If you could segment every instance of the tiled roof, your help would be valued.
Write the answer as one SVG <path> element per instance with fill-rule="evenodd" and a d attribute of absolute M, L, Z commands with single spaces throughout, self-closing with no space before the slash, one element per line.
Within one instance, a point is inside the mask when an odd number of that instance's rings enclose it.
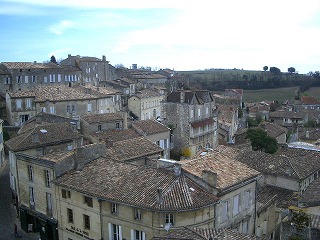
<path fill-rule="evenodd" d="M 301 96 L 301 103 L 304 105 L 320 105 L 320 102 L 318 100 L 311 96 Z"/>
<path fill-rule="evenodd" d="M 92 136 L 100 141 L 104 141 L 102 142 L 109 141 L 116 142 L 130 139 L 139 137 L 140 135 L 133 130 L 131 129 L 123 129 L 119 130 L 112 130 L 104 131 L 93 133 L 90 135 Z"/>
<path fill-rule="evenodd" d="M 104 158 L 99 158 L 85 165 L 81 171 L 72 171 L 55 180 L 57 185 L 108 201 L 113 201 L 118 203 L 156 211 L 187 211 L 212 205 L 218 202 L 218 198 L 212 194 L 209 193 L 184 175 L 177 176 L 172 172 L 162 169 L 157 169 L 141 167 L 116 161 L 108 160 Z M 162 201 L 159 201 L 158 189 L 162 189 Z"/>
<path fill-rule="evenodd" d="M 161 123 L 155 120 L 139 120 L 141 121 L 136 121 L 132 122 L 132 127 L 139 133 L 147 135 L 159 133 L 164 132 L 169 132 L 170 130 L 170 129 Z"/>
<path fill-rule="evenodd" d="M 238 160 L 252 168 L 265 174 L 284 177 L 298 180 L 302 180 L 314 173 L 320 169 L 320 152 L 309 150 L 290 148 L 285 148 L 280 150 L 275 154 L 270 154 L 262 152 L 256 151 L 244 152 L 242 157 L 239 157 Z"/>
<path fill-rule="evenodd" d="M 172 92 L 169 94 L 168 94 L 167 98 L 167 102 L 180 103 L 181 101 L 181 94 L 183 94 L 183 92 L 185 96 L 183 100 L 184 103 L 189 103 L 191 102 L 193 97 L 194 97 L 194 93 L 191 92 L 191 91 L 185 90 L 187 91 L 178 91 Z"/>
<path fill-rule="evenodd" d="M 304 117 L 304 113 L 298 112 L 289 111 L 277 110 L 279 111 L 270 112 L 269 115 L 270 118 L 288 118 L 303 119 Z"/>
<path fill-rule="evenodd" d="M 289 207 L 294 195 L 294 191 L 273 186 L 269 185 L 265 185 L 267 186 L 264 186 L 258 191 L 257 196 L 257 211 L 260 212 L 264 211 L 270 204 L 274 202 L 275 203 L 276 207 L 280 208 L 284 207 L 285 208 Z"/>
<path fill-rule="evenodd" d="M 163 151 L 163 149 L 159 147 L 159 146 L 147 139 L 143 137 L 137 137 L 139 138 L 134 138 L 121 141 L 114 142 L 110 145 L 113 145 L 105 150 L 107 155 L 112 155 L 122 161 L 129 160 L 141 157 L 150 155 L 159 154 Z"/>
<path fill-rule="evenodd" d="M 77 100 L 92 99 L 98 99 L 101 97 L 101 93 L 99 94 L 95 94 L 95 92 L 88 92 L 84 91 L 77 87 L 70 87 L 63 85 L 53 87 L 47 86 L 37 86 L 37 88 L 30 90 L 23 90 L 19 91 L 9 92 L 9 95 L 14 98 L 27 97 L 35 97 L 35 101 L 40 102 L 47 101 L 45 100 L 54 101 Z M 104 96 L 105 96 L 109 94 L 104 94 Z"/>
<path fill-rule="evenodd" d="M 74 86 L 74 88 L 79 90 L 80 91 L 91 94 L 97 96 L 101 97 L 111 95 L 118 94 L 122 92 L 117 90 L 116 89 L 104 87 L 97 87 L 90 84 L 89 84 L 84 86 L 78 85 Z"/>
<path fill-rule="evenodd" d="M 241 154 L 240 150 L 233 148 L 220 145 L 216 149 L 209 152 L 203 156 L 195 157 L 194 159 L 181 161 L 181 165 L 183 169 L 201 178 L 202 178 L 202 170 L 208 170 L 217 173 L 217 183 L 216 187 L 221 190 L 232 186 L 242 182 L 253 178 L 259 175 L 259 172 L 253 169 L 238 161 L 238 155 Z"/>
<path fill-rule="evenodd" d="M 40 125 L 36 125 L 31 129 L 20 134 L 15 137 L 10 139 L 5 143 L 8 148 L 13 151 L 19 151 L 23 150 L 36 148 L 45 146 L 59 144 L 59 143 L 68 142 L 72 141 L 81 137 L 81 134 L 71 128 L 70 124 L 65 122 L 60 123 L 45 123 Z"/>
<path fill-rule="evenodd" d="M 27 62 L 3 62 L 0 64 L 3 64 L 6 68 L 11 69 L 37 69 L 41 68 L 44 69 L 55 68 L 59 68 L 59 65 L 52 63 L 45 63 Z"/>
<path fill-rule="evenodd" d="M 134 94 L 134 96 L 135 96 L 141 99 L 155 97 L 161 97 L 161 94 L 158 92 L 151 89 L 145 89 L 140 91 L 139 91 Z"/>
<path fill-rule="evenodd" d="M 304 191 L 300 199 L 299 198 L 299 203 L 303 203 L 307 205 L 308 207 L 313 206 L 320 206 L 320 178 L 319 178 L 310 183 L 310 184 L 306 190 L 307 191 Z"/>
<path fill-rule="evenodd" d="M 183 228 L 177 229 L 173 229 L 165 233 L 160 236 L 155 236 L 151 239 L 154 240 L 206 240 L 210 239 L 215 240 L 217 239 L 222 240 L 262 240 L 264 239 L 256 236 L 244 234 L 230 229 L 222 229 L 200 228 L 191 228 L 185 227 Z"/>
<path fill-rule="evenodd" d="M 310 222 L 310 226 L 311 228 L 315 228 L 319 230 L 320 230 L 320 217 L 319 215 L 311 214 L 310 215 L 310 219 L 311 217 Z"/>
<path fill-rule="evenodd" d="M 118 121 L 123 119 L 123 114 L 118 112 L 116 113 L 112 113 L 96 114 L 82 115 L 81 118 L 82 119 L 88 123 L 104 123 L 109 122 Z"/>
<path fill-rule="evenodd" d="M 316 140 L 320 139 L 320 129 L 316 128 L 299 128 L 298 131 L 299 138 L 305 140 L 312 140 L 316 141 Z"/>
<path fill-rule="evenodd" d="M 202 228 L 193 228 L 193 230 L 201 235 L 207 240 L 211 237 L 213 238 L 213 240 L 217 239 L 226 240 L 262 240 L 264 239 L 253 235 L 244 234 L 230 229 L 222 229 Z"/>
<path fill-rule="evenodd" d="M 35 116 L 34 116 L 27 121 L 23 123 L 22 127 L 20 129 L 18 134 L 24 133 L 24 132 L 28 131 L 33 128 L 37 125 L 45 123 L 51 123 L 66 122 L 71 124 L 72 125 L 76 124 L 76 120 L 62 116 L 51 114 L 44 112 L 40 112 L 40 113 Z"/>
<path fill-rule="evenodd" d="M 287 128 L 283 127 L 273 123 L 265 122 L 263 122 L 259 124 L 259 128 L 260 128 L 267 132 L 268 135 L 274 138 L 275 138 L 283 134 L 286 134 L 288 132 Z"/>

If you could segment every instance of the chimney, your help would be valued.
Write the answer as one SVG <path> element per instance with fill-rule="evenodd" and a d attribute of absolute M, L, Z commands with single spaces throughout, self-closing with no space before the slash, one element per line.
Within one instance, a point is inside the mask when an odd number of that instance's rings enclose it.
<path fill-rule="evenodd" d="M 83 146 L 75 149 L 74 160 L 75 166 L 75 170 L 81 170 L 84 166 L 86 164 L 97 158 L 104 156 L 106 152 L 105 145 L 102 143 L 98 143 L 100 144 L 92 144 Z"/>
<path fill-rule="evenodd" d="M 180 176 L 181 174 L 181 166 L 177 161 L 166 159 L 158 159 L 157 162 L 157 168 L 163 168 L 170 171 L 175 172 L 173 173 L 177 176 Z"/>
<path fill-rule="evenodd" d="M 213 172 L 209 170 L 203 170 L 202 173 L 202 177 L 203 181 L 204 181 L 210 185 L 210 186 L 215 187 L 217 186 L 217 173 Z"/>
<path fill-rule="evenodd" d="M 68 54 L 68 58 L 71 58 L 71 54 Z"/>
<path fill-rule="evenodd" d="M 128 129 L 128 123 L 127 116 L 127 112 L 123 112 L 122 116 L 123 114 L 123 129 Z"/>
<path fill-rule="evenodd" d="M 106 56 L 104 54 L 102 57 L 102 61 L 106 62 Z"/>
<path fill-rule="evenodd" d="M 163 189 L 162 188 L 158 188 L 157 191 L 157 203 L 161 203 L 163 200 Z"/>

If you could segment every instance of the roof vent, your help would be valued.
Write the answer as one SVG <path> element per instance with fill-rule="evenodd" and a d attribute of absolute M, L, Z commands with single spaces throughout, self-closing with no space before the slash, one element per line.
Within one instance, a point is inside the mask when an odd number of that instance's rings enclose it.
<path fill-rule="evenodd" d="M 46 129 L 40 129 L 40 132 L 44 134 L 48 132 L 47 131 Z"/>

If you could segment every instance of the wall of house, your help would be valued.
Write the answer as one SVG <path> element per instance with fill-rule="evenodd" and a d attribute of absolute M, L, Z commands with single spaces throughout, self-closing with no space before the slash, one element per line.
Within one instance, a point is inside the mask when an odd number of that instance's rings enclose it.
<path fill-rule="evenodd" d="M 281 144 L 281 143 L 285 144 L 286 142 L 286 133 L 284 133 L 282 134 L 277 137 L 276 138 L 277 142 Z"/>
<path fill-rule="evenodd" d="M 246 232 L 250 234 L 254 233 L 255 210 L 256 204 L 256 180 L 239 188 L 221 196 L 220 197 L 221 201 L 216 206 L 215 213 L 216 211 L 216 218 L 215 227 L 218 229 L 226 228 L 230 228 L 235 229 L 240 232 Z M 225 204 L 227 202 L 227 214 L 225 220 L 224 218 Z M 237 207 L 235 200 L 237 197 L 239 200 Z M 247 200 L 246 199 L 246 194 L 249 194 Z M 238 206 L 239 212 L 235 211 Z"/>
<path fill-rule="evenodd" d="M 138 116 L 139 120 L 157 119 L 155 118 L 160 117 L 161 117 L 162 113 L 162 106 L 161 101 L 163 100 L 163 96 L 159 96 L 144 98 L 140 98 L 136 96 L 133 96 L 128 99 L 128 106 L 129 110 L 137 116 Z"/>
<path fill-rule="evenodd" d="M 17 161 L 19 190 L 19 197 L 20 203 L 24 205 L 33 209 L 30 203 L 30 194 L 29 187 L 32 187 L 34 192 L 35 211 L 39 212 L 50 217 L 57 218 L 57 214 L 56 209 L 54 198 L 54 187 L 51 182 L 54 177 L 54 173 L 51 167 L 43 165 L 38 164 L 29 160 L 25 160 L 20 157 Z M 47 210 L 47 194 L 51 194 L 52 212 L 52 216 Z M 49 188 L 46 184 L 46 177 L 45 170 L 49 171 L 50 181 Z M 33 167 L 32 168 L 33 174 L 33 180 L 29 180 L 29 166 Z"/>
<path fill-rule="evenodd" d="M 296 191 L 300 191 L 299 183 L 296 181 L 292 179 L 285 178 L 278 176 L 279 177 L 268 175 L 266 176 L 265 177 L 265 183 L 269 185 L 280 187 L 282 188 L 291 190 Z"/>
<path fill-rule="evenodd" d="M 165 231 L 165 213 L 141 209 L 141 219 L 135 219 L 135 207 L 121 204 L 117 204 L 117 212 L 112 214 L 111 202 L 102 200 L 100 203 L 96 198 L 92 198 L 93 206 L 91 207 L 84 202 L 84 195 L 74 191 L 70 191 L 70 198 L 62 198 L 61 187 L 57 187 L 56 195 L 58 202 L 58 209 L 59 235 L 59 239 L 74 239 L 79 235 L 84 235 L 89 238 L 96 239 L 109 239 L 109 224 L 115 224 L 121 227 L 122 239 L 132 239 L 131 234 L 132 230 L 137 230 L 145 233 L 145 239 L 151 240 L 153 236 Z M 173 212 L 174 224 L 169 229 L 182 228 L 185 226 L 210 228 L 214 228 L 214 206 L 184 212 Z M 90 229 L 84 229 L 83 214 L 90 216 Z M 73 210 L 73 223 L 68 222 L 67 208 Z"/>
<path fill-rule="evenodd" d="M 163 157 L 167 159 L 170 159 L 170 131 L 168 130 L 167 132 L 163 132 L 154 134 L 152 134 L 145 136 L 146 138 L 154 143 L 159 145 L 163 150 Z M 166 147 L 164 144 L 164 140 L 166 140 Z"/>
<path fill-rule="evenodd" d="M 277 221 L 278 215 L 276 206 L 274 201 L 273 203 L 264 210 L 258 213 L 257 212 L 255 227 L 255 234 L 260 237 L 263 237 L 269 239 L 275 239 L 270 236 L 274 237 L 276 228 L 277 226 Z"/>
<path fill-rule="evenodd" d="M 11 97 L 7 92 L 6 97 L 6 108 L 7 120 L 11 126 L 21 126 L 23 122 L 36 115 L 36 110 L 34 101 L 34 97 L 20 98 L 11 98 Z M 21 101 L 21 106 L 19 109 L 17 106 L 17 101 Z M 30 100 L 30 108 L 27 104 L 27 100 L 29 102 Z"/>
<path fill-rule="evenodd" d="M 88 123 L 83 120 L 80 120 L 82 134 L 89 134 L 94 133 L 100 131 L 104 131 L 118 129 L 124 129 L 124 126 L 123 119 L 119 119 L 112 122 L 91 123 Z M 119 125 L 117 128 L 117 124 Z"/>

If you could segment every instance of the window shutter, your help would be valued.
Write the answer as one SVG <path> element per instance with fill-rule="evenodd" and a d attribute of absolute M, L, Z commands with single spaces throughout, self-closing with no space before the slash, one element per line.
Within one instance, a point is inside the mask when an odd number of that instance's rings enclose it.
<path fill-rule="evenodd" d="M 122 230 L 120 224 L 119 227 L 119 240 L 122 240 Z"/>
<path fill-rule="evenodd" d="M 112 240 L 112 224 L 110 223 L 108 223 L 109 236 L 109 240 Z"/>
<path fill-rule="evenodd" d="M 146 239 L 146 235 L 145 232 L 142 232 L 142 240 L 145 240 Z"/>
<path fill-rule="evenodd" d="M 135 230 L 131 229 L 131 240 L 135 240 L 134 237 L 134 231 Z"/>

